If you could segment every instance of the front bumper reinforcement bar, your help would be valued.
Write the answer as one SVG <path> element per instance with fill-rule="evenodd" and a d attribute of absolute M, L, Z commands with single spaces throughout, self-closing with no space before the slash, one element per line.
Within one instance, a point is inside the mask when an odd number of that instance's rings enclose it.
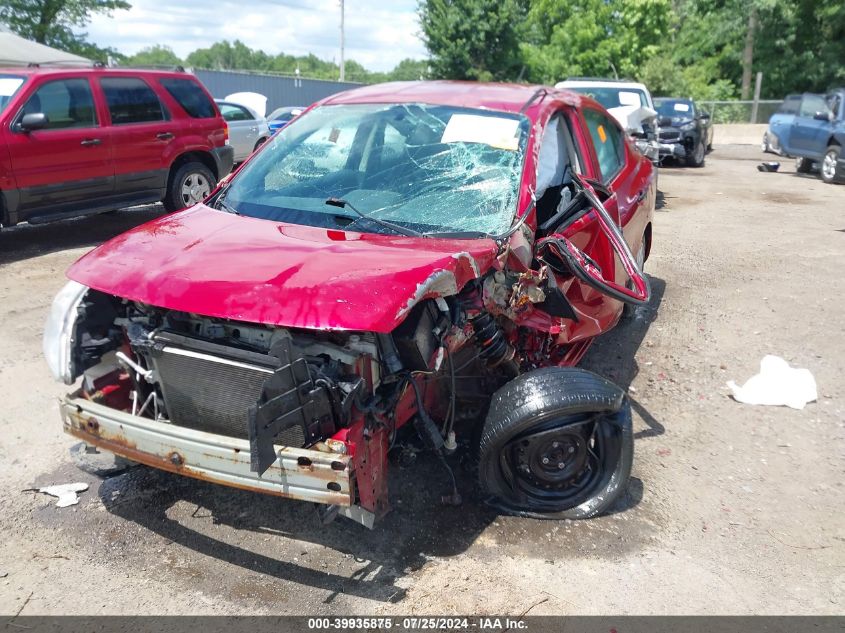
<path fill-rule="evenodd" d="M 262 476 L 250 470 L 250 444 L 248 440 L 209 433 L 133 415 L 104 406 L 80 397 L 78 393 L 67 395 L 61 402 L 60 407 L 65 431 L 86 443 L 133 461 L 166 471 L 237 488 L 338 507 L 338 513 L 370 527 L 372 515 L 354 504 L 354 476 L 349 455 L 302 448 L 276 447 L 276 459 Z"/>

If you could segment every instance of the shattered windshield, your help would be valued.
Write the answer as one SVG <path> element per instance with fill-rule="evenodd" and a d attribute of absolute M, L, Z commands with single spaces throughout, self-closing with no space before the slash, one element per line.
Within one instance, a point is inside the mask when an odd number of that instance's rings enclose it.
<path fill-rule="evenodd" d="M 225 208 L 238 214 L 275 221 L 376 233 L 406 232 L 427 234 L 459 232 L 501 234 L 509 228 L 515 215 L 529 125 L 526 117 L 493 111 L 420 104 L 325 105 L 290 123 L 235 177 L 225 194 Z"/>

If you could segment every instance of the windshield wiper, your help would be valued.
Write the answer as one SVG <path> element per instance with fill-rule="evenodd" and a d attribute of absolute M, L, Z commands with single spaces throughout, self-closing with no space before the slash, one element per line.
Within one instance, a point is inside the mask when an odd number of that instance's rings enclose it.
<path fill-rule="evenodd" d="M 238 216 L 242 214 L 234 208 L 226 203 L 220 198 L 215 204 L 215 208 L 217 208 Z"/>
<path fill-rule="evenodd" d="M 495 239 L 495 237 L 489 233 L 481 231 L 446 231 L 440 232 L 436 231 L 422 233 L 423 237 L 434 237 L 448 239 L 477 239 L 484 238 Z"/>
<path fill-rule="evenodd" d="M 225 183 L 217 195 L 215 200 L 212 204 L 212 208 L 225 211 L 237 215 L 242 215 L 236 209 L 224 202 L 231 184 L 231 180 Z"/>
<path fill-rule="evenodd" d="M 376 223 L 408 237 L 424 237 L 421 233 L 398 225 L 388 221 L 379 219 L 368 215 L 360 211 L 348 201 L 339 198 L 331 197 L 324 201 L 326 205 L 342 208 L 348 207 L 355 213 L 362 218 Z"/>

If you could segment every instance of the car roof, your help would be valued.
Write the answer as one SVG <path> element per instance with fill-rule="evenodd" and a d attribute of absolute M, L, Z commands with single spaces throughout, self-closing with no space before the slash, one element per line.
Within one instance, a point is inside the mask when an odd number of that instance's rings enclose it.
<path fill-rule="evenodd" d="M 66 64 L 58 64 L 54 65 L 32 66 L 21 67 L 11 66 L 0 67 L 0 73 L 28 76 L 56 75 L 73 73 L 78 74 L 117 75 L 152 75 L 164 77 L 187 78 L 197 79 L 193 74 L 184 71 L 119 67 L 109 68 L 98 66 L 86 66 Z"/>
<path fill-rule="evenodd" d="M 672 101 L 692 103 L 694 100 L 689 97 L 673 97 L 662 96 L 658 97 L 654 97 L 654 101 Z"/>
<path fill-rule="evenodd" d="M 423 103 L 474 108 L 484 108 L 519 113 L 532 96 L 541 88 L 551 93 L 556 92 L 553 88 L 535 85 L 523 85 L 499 83 L 486 83 L 466 81 L 413 81 L 409 82 L 393 82 L 366 86 L 339 93 L 323 100 L 322 105 L 385 103 Z"/>

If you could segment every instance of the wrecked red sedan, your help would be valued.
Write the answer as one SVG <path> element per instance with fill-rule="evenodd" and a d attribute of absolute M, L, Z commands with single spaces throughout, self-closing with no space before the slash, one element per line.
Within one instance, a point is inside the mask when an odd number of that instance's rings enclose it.
<path fill-rule="evenodd" d="M 598 103 L 576 94 L 540 87 L 441 82 L 412 82 L 365 87 L 324 99 L 282 130 L 203 203 L 136 228 L 87 253 L 67 272 L 71 281 L 56 297 L 45 330 L 44 351 L 55 378 L 78 387 L 61 404 L 65 430 L 86 444 L 141 464 L 231 486 L 319 504 L 325 521 L 341 514 L 368 526 L 388 511 L 389 453 L 432 450 L 451 477 L 444 501 L 460 503 L 449 455 L 459 449 L 476 456 L 480 495 L 502 511 L 540 518 L 587 518 L 605 511 L 624 490 L 634 458 L 630 406 L 622 390 L 597 375 L 575 368 L 595 336 L 617 324 L 625 306 L 648 302 L 649 284 L 641 269 L 650 251 L 655 195 L 653 165 L 630 147 L 623 131 Z"/>

